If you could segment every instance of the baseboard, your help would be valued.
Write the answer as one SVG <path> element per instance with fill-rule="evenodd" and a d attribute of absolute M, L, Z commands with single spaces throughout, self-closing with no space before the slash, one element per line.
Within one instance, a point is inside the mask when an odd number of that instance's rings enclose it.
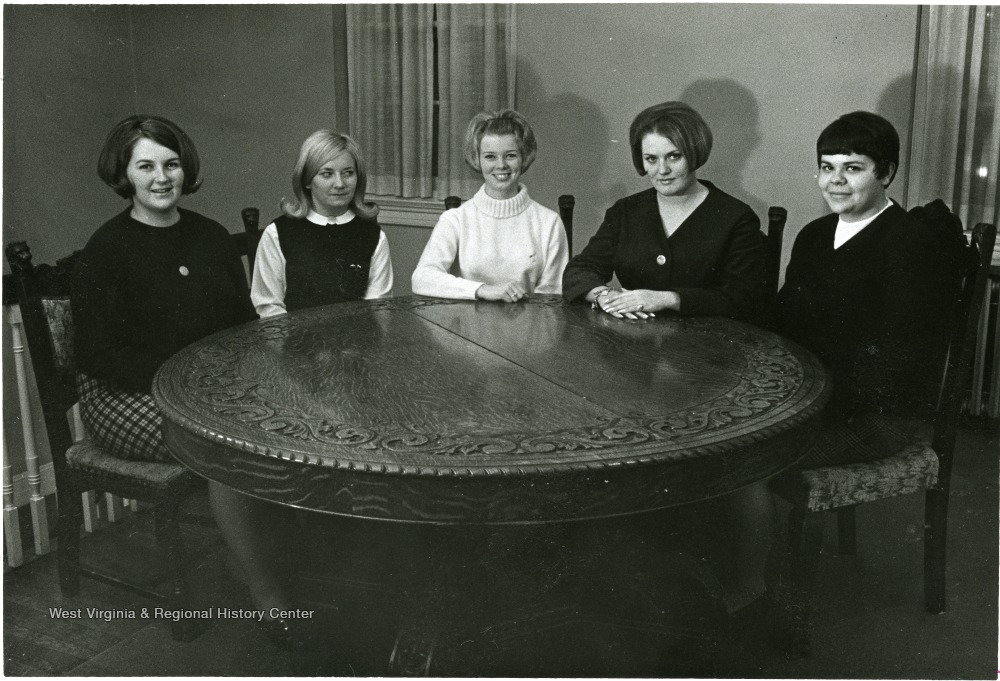
<path fill-rule="evenodd" d="M 17 507 L 25 506 L 29 503 L 31 493 L 28 481 L 28 473 L 24 472 L 14 476 L 13 481 L 13 504 Z M 48 463 L 41 466 L 39 471 L 41 480 L 41 494 L 44 496 L 55 494 L 56 488 L 54 471 L 52 463 Z"/>

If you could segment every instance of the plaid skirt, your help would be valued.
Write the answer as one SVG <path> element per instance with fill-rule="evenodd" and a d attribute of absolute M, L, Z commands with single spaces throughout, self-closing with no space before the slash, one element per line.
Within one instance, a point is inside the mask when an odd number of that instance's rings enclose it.
<path fill-rule="evenodd" d="M 109 454 L 122 459 L 172 463 L 176 462 L 165 446 L 161 431 L 162 417 L 151 395 L 145 393 L 116 390 L 105 381 L 78 374 L 77 379 L 81 418 L 90 438 Z"/>
<path fill-rule="evenodd" d="M 862 413 L 847 419 L 832 417 L 825 418 L 816 441 L 804 459 L 799 463 L 799 467 L 806 469 L 871 462 L 898 453 L 908 446 L 916 442 L 930 443 L 933 435 L 933 426 L 927 421 L 922 419 L 892 416 L 875 413 Z"/>

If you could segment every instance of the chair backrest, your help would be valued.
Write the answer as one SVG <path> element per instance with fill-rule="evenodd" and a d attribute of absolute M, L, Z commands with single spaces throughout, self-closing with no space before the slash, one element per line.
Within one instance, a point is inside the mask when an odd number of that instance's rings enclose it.
<path fill-rule="evenodd" d="M 573 215 L 575 204 L 575 200 L 574 195 L 559 195 L 558 202 L 559 213 L 565 229 L 568 243 L 568 251 L 571 257 L 573 252 Z"/>
<path fill-rule="evenodd" d="M 573 252 L 573 216 L 575 204 L 575 196 L 566 194 L 559 197 L 558 202 L 560 217 L 565 228 L 570 256 Z M 461 205 L 462 199 L 457 196 L 447 196 L 444 201 L 446 210 L 457 208 Z"/>
<path fill-rule="evenodd" d="M 22 319 L 26 343 L 30 354 L 54 464 L 62 466 L 62 457 L 73 441 L 67 418 L 67 411 L 77 402 L 76 373 L 73 349 L 73 321 L 69 298 L 73 267 L 80 251 L 58 261 L 54 266 L 33 264 L 30 248 L 22 241 L 8 244 L 5 250 Z"/>
<path fill-rule="evenodd" d="M 784 207 L 772 206 L 768 210 L 768 229 L 765 238 L 765 253 L 766 283 L 769 294 L 773 296 L 777 294 L 780 280 L 783 234 L 788 214 Z"/>
<path fill-rule="evenodd" d="M 261 236 L 259 228 L 259 210 L 254 207 L 247 207 L 241 210 L 241 217 L 244 229 L 243 233 L 232 234 L 231 237 L 240 255 L 246 258 L 251 275 L 252 273 L 257 249 Z"/>
<path fill-rule="evenodd" d="M 972 354 L 976 341 L 978 324 L 989 282 L 989 272 L 996 236 L 996 226 L 980 222 L 973 231 L 968 251 L 968 260 L 963 273 L 960 295 L 955 305 L 949 341 L 940 388 L 934 446 L 940 457 L 949 458 L 953 450 L 964 386 L 968 377 Z M 941 466 L 950 465 L 950 461 L 943 461 Z"/>

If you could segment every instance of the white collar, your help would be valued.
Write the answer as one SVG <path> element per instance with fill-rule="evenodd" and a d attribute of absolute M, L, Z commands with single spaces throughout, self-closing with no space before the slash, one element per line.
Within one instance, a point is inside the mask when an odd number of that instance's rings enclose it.
<path fill-rule="evenodd" d="M 893 205 L 892 201 L 887 198 L 887 203 L 877 214 L 866 219 L 855 222 L 845 222 L 841 217 L 838 222 L 835 232 L 834 245 L 834 249 L 837 249 L 859 233 L 876 219 L 886 210 Z"/>
<path fill-rule="evenodd" d="M 313 223 L 318 225 L 339 224 L 346 224 L 355 218 L 355 213 L 349 209 L 344 213 L 335 217 L 328 217 L 320 214 L 314 210 L 310 210 L 306 217 L 306 219 Z"/>

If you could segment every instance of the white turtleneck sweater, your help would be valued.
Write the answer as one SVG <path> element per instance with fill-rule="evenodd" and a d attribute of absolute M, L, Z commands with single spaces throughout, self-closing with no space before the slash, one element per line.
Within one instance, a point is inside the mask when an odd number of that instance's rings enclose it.
<path fill-rule="evenodd" d="M 558 214 L 532 200 L 523 184 L 518 194 L 511 199 L 497 200 L 487 196 L 484 186 L 468 201 L 458 208 L 444 211 L 435 227 L 412 276 L 412 291 L 420 295 L 459 299 L 474 299 L 477 289 L 484 284 L 496 285 L 514 281 L 519 282 L 528 294 L 561 294 L 561 277 L 568 260 L 568 247 L 564 227 Z"/>

